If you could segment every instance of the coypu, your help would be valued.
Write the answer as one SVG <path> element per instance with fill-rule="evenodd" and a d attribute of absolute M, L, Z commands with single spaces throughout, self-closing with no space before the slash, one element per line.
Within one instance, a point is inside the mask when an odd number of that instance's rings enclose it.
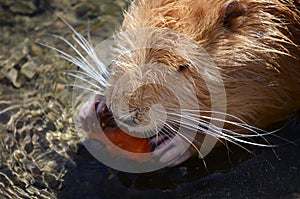
<path fill-rule="evenodd" d="M 107 69 L 98 63 L 93 72 L 93 64 L 97 63 L 97 58 L 89 48 L 85 48 L 93 62 L 74 62 L 83 70 L 81 79 L 92 79 L 101 86 L 94 86 L 91 90 L 100 96 L 92 99 L 83 106 L 79 112 L 79 121 L 86 130 L 92 122 L 88 122 L 90 116 L 96 114 L 97 120 L 103 129 L 113 129 L 118 126 L 125 131 L 129 131 L 138 137 L 147 138 L 155 156 L 161 161 L 171 165 L 178 165 L 193 155 L 198 153 L 204 138 L 207 133 L 221 142 L 227 141 L 237 144 L 241 143 L 256 144 L 242 139 L 249 137 L 261 137 L 273 133 L 262 130 L 273 124 L 287 119 L 300 108 L 300 23 L 299 2 L 291 0 L 219 0 L 215 1 L 173 0 L 137 0 L 133 2 L 124 16 L 124 20 L 120 30 L 129 34 L 115 36 L 115 52 L 118 56 Z M 226 106 L 225 111 L 216 111 L 211 108 L 216 101 L 212 102 L 211 97 L 212 93 L 218 95 L 219 90 L 214 93 L 214 88 L 225 88 L 225 105 L 220 103 L 219 107 Z M 141 42 L 158 45 L 154 47 L 134 48 Z M 214 74 L 216 70 L 220 71 L 221 81 L 214 79 Z M 183 150 L 180 146 L 183 142 L 190 144 L 189 150 Z M 209 121 L 218 121 L 224 123 L 220 127 L 212 125 Z M 84 48 L 87 44 L 84 39 L 76 41 Z M 194 42 L 180 43 L 183 37 L 188 38 Z M 196 44 L 204 48 L 207 54 L 195 47 L 191 43 Z M 163 84 L 168 82 L 175 87 L 166 88 Z M 192 86 L 181 85 L 180 78 L 186 83 Z M 206 60 L 208 53 L 213 63 Z M 76 37 L 83 39 L 74 29 Z M 189 130 L 197 133 L 189 136 Z M 207 83 L 215 84 L 210 88 Z M 180 139 L 173 140 L 178 134 Z M 179 95 L 183 100 L 177 100 Z M 125 50 L 129 48 L 130 54 Z M 146 35 L 147 31 L 152 33 Z M 164 48 L 165 44 L 170 46 Z M 183 101 L 187 103 L 182 106 Z M 193 52 L 193 56 L 188 55 Z"/>

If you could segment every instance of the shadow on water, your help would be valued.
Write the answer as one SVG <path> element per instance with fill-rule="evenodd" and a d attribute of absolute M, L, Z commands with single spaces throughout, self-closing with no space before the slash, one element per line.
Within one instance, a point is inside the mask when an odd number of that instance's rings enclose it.
<path fill-rule="evenodd" d="M 287 142 L 275 136 L 268 138 L 273 144 L 283 145 L 273 150 L 271 149 L 262 149 L 248 148 L 253 152 L 251 154 L 234 146 L 230 146 L 231 153 L 224 147 L 220 147 L 205 158 L 207 169 L 204 166 L 202 161 L 195 158 L 177 167 L 164 169 L 155 172 L 142 174 L 131 174 L 113 170 L 103 165 L 92 157 L 82 145 L 78 154 L 73 154 L 74 161 L 76 162 L 76 166 L 70 168 L 65 178 L 64 186 L 57 196 L 60 198 L 97 198 L 101 199 L 105 198 L 109 199 L 118 198 L 213 198 L 285 198 L 297 197 L 300 192 L 300 164 L 299 153 L 300 155 L 299 136 L 300 125 L 299 117 L 295 117 L 285 129 L 277 135 L 295 142 L 295 144 L 287 144 Z"/>

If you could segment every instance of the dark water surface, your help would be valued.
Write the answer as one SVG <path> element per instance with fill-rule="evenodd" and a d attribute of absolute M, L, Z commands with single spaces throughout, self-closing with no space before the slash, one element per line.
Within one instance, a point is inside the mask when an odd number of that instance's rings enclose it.
<path fill-rule="evenodd" d="M 136 175 L 109 170 L 103 165 L 90 156 L 83 147 L 78 154 L 73 157 L 78 166 L 71 168 L 65 178 L 65 186 L 58 195 L 61 199 L 70 196 L 74 198 L 105 198 L 109 199 L 116 198 L 184 198 L 250 198 L 300 198 L 300 151 L 299 140 L 293 144 L 289 144 L 275 149 L 276 156 L 273 150 L 269 149 L 263 149 L 251 158 L 237 166 L 237 162 L 249 157 L 249 154 L 233 149 L 236 153 L 230 154 L 231 162 L 229 162 L 228 157 L 222 150 L 215 152 L 206 158 L 207 165 L 209 172 L 205 169 L 199 160 L 192 160 L 181 166 L 152 173 Z M 298 117 L 297 120 L 291 123 L 286 129 L 279 133 L 280 136 L 290 140 L 295 140 L 299 139 L 300 122 Z M 281 144 L 285 143 L 276 138 L 273 143 Z M 233 158 L 238 156 L 239 160 Z M 225 157 L 223 161 L 221 157 Z"/>

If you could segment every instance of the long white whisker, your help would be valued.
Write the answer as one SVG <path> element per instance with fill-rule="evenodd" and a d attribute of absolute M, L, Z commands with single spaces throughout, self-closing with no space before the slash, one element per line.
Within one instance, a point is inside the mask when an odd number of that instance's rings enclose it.
<path fill-rule="evenodd" d="M 239 123 L 235 123 L 238 124 L 242 124 L 246 126 L 247 127 L 251 128 L 251 129 L 263 132 L 267 132 L 261 129 L 253 126 L 252 126 L 248 124 L 244 121 L 241 119 L 231 114 L 221 112 L 217 111 L 212 111 L 198 110 L 182 109 L 176 110 L 178 109 L 168 108 L 170 110 L 179 112 L 184 111 L 182 112 L 194 113 L 198 113 L 197 115 L 198 117 L 198 114 L 203 113 L 214 113 L 222 115 L 228 116 L 241 122 Z"/>
<path fill-rule="evenodd" d="M 99 59 L 93 47 L 83 36 L 76 32 L 74 36 L 73 34 L 73 38 L 81 47 L 90 57 L 96 65 L 99 72 L 102 74 L 108 75 L 108 73 L 105 66 Z M 79 41 L 76 37 L 76 36 L 79 37 Z"/>
<path fill-rule="evenodd" d="M 92 44 L 89 42 L 80 34 L 69 24 L 67 20 L 62 17 L 59 18 L 70 28 L 70 29 L 74 34 L 75 35 L 80 39 L 78 40 L 74 35 L 73 38 L 82 48 L 83 49 L 89 54 L 92 59 L 97 65 L 100 73 L 105 73 L 107 76 L 107 71 L 105 66 L 98 58 L 98 57 L 95 52 Z M 90 33 L 88 30 L 88 38 L 90 38 Z"/>
<path fill-rule="evenodd" d="M 213 131 L 209 131 L 205 128 L 198 126 L 193 125 L 186 123 L 187 124 L 182 123 L 180 124 L 184 126 L 184 127 L 193 131 L 197 130 L 198 132 L 198 130 L 204 132 L 209 135 L 214 137 L 219 141 L 224 144 L 225 144 L 222 140 L 223 138 L 226 142 L 226 140 L 242 148 L 250 153 L 252 152 L 250 151 L 246 148 L 239 144 L 239 143 L 232 140 L 228 139 L 228 136 L 220 135 L 218 132 L 220 131 L 215 132 Z M 206 124 L 201 124 L 204 125 L 208 125 Z M 178 121 L 174 121 L 177 122 L 178 124 Z"/>
<path fill-rule="evenodd" d="M 79 79 L 84 82 L 90 85 L 91 86 L 92 86 L 97 89 L 102 90 L 105 88 L 101 86 L 103 85 L 100 86 L 96 84 L 91 82 L 90 80 L 86 79 L 82 76 L 77 75 L 69 72 L 66 73 L 66 74 L 72 77 Z M 78 71 L 79 72 L 75 72 L 83 75 L 87 75 L 85 73 Z"/>
<path fill-rule="evenodd" d="M 84 90 L 89 91 L 95 94 L 95 95 L 100 94 L 101 95 L 101 93 L 99 93 L 99 91 L 84 87 L 84 86 L 77 85 L 71 84 L 67 84 L 66 86 L 70 87 L 74 87 Z"/>
<path fill-rule="evenodd" d="M 231 141 L 233 140 L 239 142 L 247 144 L 256 146 L 269 147 L 274 147 L 274 145 L 271 145 L 267 142 L 269 145 L 254 143 L 255 142 L 246 141 L 235 136 L 229 135 L 225 133 L 222 132 L 223 129 L 220 128 L 212 125 L 200 123 L 203 125 L 206 125 L 209 130 L 212 130 L 217 133 L 217 135 L 213 134 L 212 136 L 219 138 L 222 134 L 222 138 L 226 138 L 226 140 Z M 194 123 L 199 123 L 199 120 L 196 118 L 190 117 L 185 115 L 184 118 L 189 120 L 193 122 Z M 203 131 L 203 128 L 198 126 L 193 125 L 189 127 L 195 128 Z M 167 113 L 170 115 L 174 114 L 172 115 L 179 116 L 175 113 Z M 241 134 L 237 134 L 238 135 L 241 137 L 248 137 L 246 136 L 241 136 L 239 135 Z M 233 133 L 235 132 L 230 131 L 230 132 L 235 134 L 237 133 Z M 184 125 L 189 125 L 188 123 Z M 181 115 L 182 117 L 184 116 L 182 115 Z M 183 122 L 181 121 L 180 121 L 181 123 Z M 266 139 L 265 141 L 267 141 Z"/>
<path fill-rule="evenodd" d="M 230 134 L 235 135 L 235 137 L 248 137 L 246 138 L 255 137 L 260 137 L 269 144 L 270 144 L 269 141 L 263 136 L 267 136 L 271 135 L 277 138 L 290 143 L 294 144 L 293 142 L 287 139 L 281 137 L 275 134 L 277 132 L 278 132 L 284 128 L 284 126 L 282 126 L 282 127 L 272 131 L 266 131 L 247 124 L 242 120 L 237 117 L 233 116 L 235 119 L 238 119 L 244 123 L 242 124 L 238 123 L 227 120 L 223 120 L 218 118 L 208 117 L 203 118 L 206 119 L 217 120 L 219 121 L 237 126 L 245 129 L 255 134 L 248 134 L 250 133 L 244 134 L 240 134 L 236 132 L 232 131 L 228 129 L 224 129 L 222 130 Z M 262 132 L 263 133 L 258 133 L 258 131 Z M 194 115 L 197 117 L 200 115 Z M 210 112 L 212 111 L 208 111 L 206 112 Z"/>
<path fill-rule="evenodd" d="M 204 128 L 200 130 L 206 131 L 206 133 L 211 134 L 209 135 L 216 137 L 220 142 L 220 139 L 228 140 L 230 142 L 238 146 L 243 149 L 249 153 L 253 153 L 245 147 L 240 144 L 239 143 L 232 140 L 225 139 L 227 138 L 223 136 L 220 136 L 216 133 L 210 132 L 212 131 L 208 132 Z M 206 169 L 207 169 L 207 167 L 202 155 L 200 151 L 197 147 L 193 142 L 192 140 L 191 140 L 187 137 L 178 131 L 177 132 L 178 134 L 190 144 L 192 145 L 194 149 L 198 152 L 199 157 L 203 160 L 203 163 Z M 181 121 L 179 122 L 176 120 L 173 121 L 177 123 L 176 124 L 180 123 L 185 128 L 190 129 L 194 131 L 195 130 L 194 125 L 192 126 L 187 125 L 182 123 Z M 197 129 L 202 127 L 197 126 Z M 223 143 L 222 140 L 221 142 Z"/>
<path fill-rule="evenodd" d="M 241 137 L 261 137 L 272 134 L 276 133 L 279 130 L 271 131 L 272 132 L 265 131 L 255 127 L 253 127 L 247 124 L 244 125 L 244 123 L 242 124 L 235 122 L 218 118 L 215 118 L 201 115 L 193 114 L 187 114 L 191 117 L 189 118 L 195 117 L 196 120 L 200 120 L 200 118 L 210 120 L 218 121 L 234 125 L 245 129 L 249 131 L 255 134 L 239 134 L 239 133 L 227 130 L 226 131 Z M 182 117 L 182 115 L 180 114 L 176 115 L 179 117 Z M 260 131 L 265 133 L 259 133 L 256 131 Z M 172 114 L 172 112 L 169 112 L 169 114 Z M 200 121 L 204 121 L 206 120 L 202 120 Z M 185 115 L 187 115 L 186 113 Z"/>
<path fill-rule="evenodd" d="M 184 135 L 178 131 L 175 130 L 172 126 L 167 123 L 164 124 L 169 128 L 175 133 L 175 132 L 179 135 L 188 143 L 192 145 L 195 149 L 195 151 L 196 149 L 199 154 L 200 151 L 199 150 L 191 140 L 185 135 Z M 159 120 L 162 122 L 164 121 Z"/>
<path fill-rule="evenodd" d="M 97 72 L 96 70 L 95 72 L 95 68 L 94 64 L 93 67 L 91 64 L 81 53 L 75 46 L 63 37 L 58 35 L 50 35 L 56 38 L 60 39 L 65 42 L 68 46 L 72 48 L 76 54 L 80 57 L 81 63 L 84 63 L 83 67 L 80 65 L 76 65 L 78 66 L 83 70 L 85 71 L 93 77 L 93 79 L 94 79 L 100 82 L 103 82 L 105 86 L 106 79 L 102 77 L 103 71 L 101 70 Z M 87 47 L 82 46 L 82 44 L 78 43 L 83 49 L 83 50 L 87 50 L 87 53 L 90 57 L 89 51 L 85 48 Z M 101 66 L 105 64 L 101 63 L 100 63 L 99 59 L 96 64 L 97 66 Z M 105 68 L 104 66 L 102 67 L 100 67 L 101 68 Z M 78 40 L 76 40 L 74 41 L 78 42 Z M 62 52 L 62 50 L 61 50 L 58 52 Z M 99 81 L 99 79 L 100 77 L 101 81 Z M 101 64 L 102 65 L 97 65 L 97 64 Z M 98 70 L 99 68 L 99 67 L 97 67 Z M 65 52 L 64 55 L 66 54 Z"/>
<path fill-rule="evenodd" d="M 61 54 L 56 56 L 59 57 L 60 57 L 70 62 L 79 67 L 84 71 L 85 71 L 88 76 L 92 79 L 96 80 L 98 82 L 102 85 L 105 86 L 106 84 L 106 80 L 103 78 L 101 78 L 102 76 L 94 71 L 93 70 L 89 63 L 72 56 L 68 54 L 62 50 L 46 44 L 39 42 L 38 42 L 39 44 L 49 48 Z M 75 48 L 74 45 L 73 48 Z"/>

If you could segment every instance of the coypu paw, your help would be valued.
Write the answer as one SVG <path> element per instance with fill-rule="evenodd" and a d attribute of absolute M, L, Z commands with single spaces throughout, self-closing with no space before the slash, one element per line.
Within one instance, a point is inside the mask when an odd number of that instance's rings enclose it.
<path fill-rule="evenodd" d="M 112 114 L 109 110 L 105 103 L 104 97 L 100 96 L 94 96 L 89 100 L 81 107 L 77 117 L 77 123 L 84 131 L 92 136 L 92 135 L 101 133 L 104 129 L 112 130 L 116 128 L 117 128 L 117 124 L 115 122 Z"/>
<path fill-rule="evenodd" d="M 189 147 L 189 143 L 183 142 L 182 139 L 175 136 L 174 137 L 170 137 L 170 135 L 160 135 L 153 137 L 150 141 L 150 143 L 153 151 L 152 156 L 153 154 L 154 158 L 159 160 L 160 162 L 168 164 L 169 167 L 172 167 L 178 165 L 183 162 L 190 158 L 193 155 L 191 150 L 187 150 Z"/>

